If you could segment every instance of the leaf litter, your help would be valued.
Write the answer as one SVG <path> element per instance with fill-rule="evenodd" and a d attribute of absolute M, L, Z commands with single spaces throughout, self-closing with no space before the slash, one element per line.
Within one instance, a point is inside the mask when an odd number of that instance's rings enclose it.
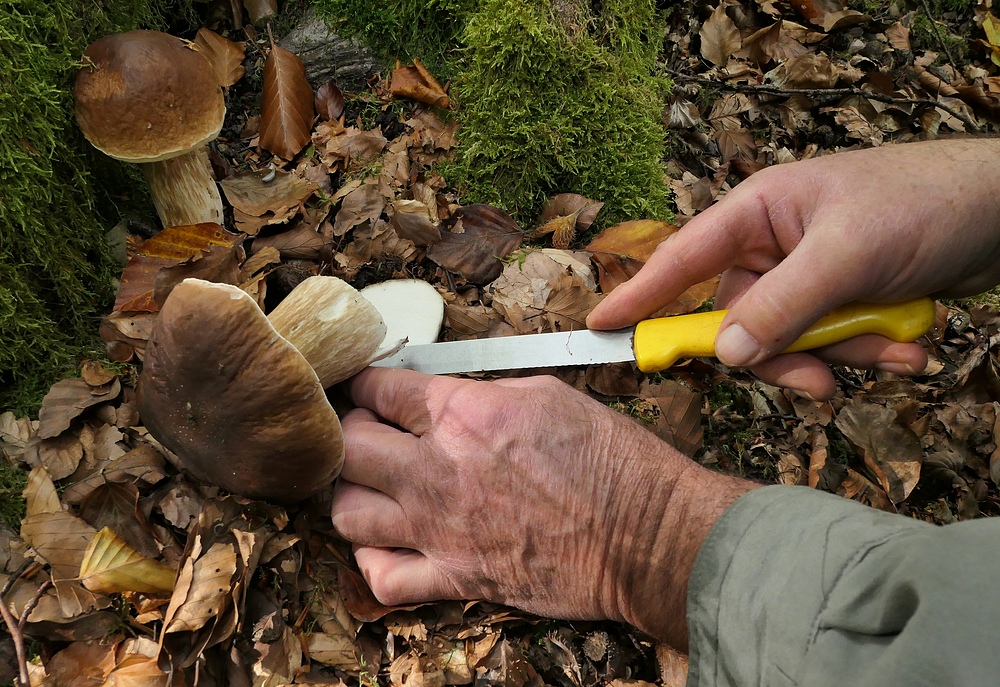
<path fill-rule="evenodd" d="M 78 377 L 56 383 L 36 419 L 0 414 L 0 447 L 8 464 L 27 472 L 27 512 L 17 533 L 4 534 L 5 604 L 25 616 L 24 634 L 42 645 L 42 658 L 29 666 L 34 684 L 176 685 L 231 684 L 541 685 L 683 685 L 687 659 L 622 625 L 540 619 L 486 602 L 452 602 L 388 609 L 374 599 L 328 519 L 330 490 L 292 510 L 245 499 L 190 480 L 144 427 L 135 407 L 135 379 L 157 311 L 172 285 L 188 275 L 239 285 L 269 311 L 299 282 L 312 274 L 334 274 L 361 286 L 396 277 L 425 279 L 447 300 L 442 340 L 578 329 L 601 296 L 635 274 L 659 243 L 745 178 L 765 166 L 852 148 L 996 129 L 1000 23 L 983 7 L 965 61 L 958 64 L 943 46 L 916 45 L 921 6 L 911 2 L 873 17 L 835 0 L 786 4 L 760 0 L 726 0 L 699 14 L 692 6 L 673 12 L 662 62 L 675 84 L 663 114 L 675 144 L 668 165 L 678 213 L 675 225 L 644 217 L 595 232 L 603 203 L 573 194 L 554 195 L 536 225 L 522 227 L 500 207 L 464 204 L 435 170 L 461 140 L 446 89 L 417 61 L 359 95 L 304 81 L 297 56 L 252 33 L 244 43 L 204 29 L 195 41 L 233 94 L 245 88 L 244 69 L 264 70 L 262 111 L 237 113 L 213 151 L 229 208 L 227 225 L 170 228 L 143 243 L 131 237 L 118 300 L 100 328 L 115 366 L 87 361 Z M 817 488 L 936 524 L 1000 513 L 1000 380 L 996 362 L 1000 315 L 992 306 L 940 304 L 938 327 L 925 341 L 932 363 L 916 378 L 838 368 L 838 395 L 816 404 L 708 360 L 687 360 L 667 373 L 644 379 L 630 364 L 547 370 L 623 412 L 701 463 L 751 478 Z M 694 287 L 664 312 L 685 313 L 710 305 L 716 279 Z M 358 113 L 376 108 L 375 123 Z"/>

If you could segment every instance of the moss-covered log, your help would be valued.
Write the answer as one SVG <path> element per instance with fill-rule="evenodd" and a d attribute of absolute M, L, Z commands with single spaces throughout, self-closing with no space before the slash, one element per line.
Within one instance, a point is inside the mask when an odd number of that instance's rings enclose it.
<path fill-rule="evenodd" d="M 95 347 L 99 312 L 111 303 L 113 273 L 103 235 L 117 220 L 114 204 L 100 189 L 112 186 L 94 178 L 94 168 L 109 176 L 122 173 L 119 168 L 96 155 L 79 134 L 73 119 L 71 86 L 84 49 L 93 39 L 114 31 L 163 25 L 160 18 L 170 3 L 139 0 L 107 0 L 98 4 L 89 0 L 7 0 L 0 4 L 0 340 L 0 409 L 28 410 L 36 406 L 48 385 L 72 367 L 83 351 Z"/>
<path fill-rule="evenodd" d="M 374 4 L 360 0 L 315 0 L 331 19 L 364 35 L 373 48 L 387 60 L 418 57 L 435 65 L 442 77 L 451 79 L 461 125 L 457 160 L 443 170 L 463 193 L 463 202 L 489 202 L 510 211 L 523 221 L 532 221 L 546 196 L 557 192 L 578 192 L 605 202 L 601 223 L 633 218 L 669 217 L 667 189 L 662 162 L 666 137 L 660 118 L 667 81 L 656 76 L 655 62 L 663 40 L 663 22 L 651 0 L 606 0 L 597 3 L 581 0 L 397 0 Z"/>

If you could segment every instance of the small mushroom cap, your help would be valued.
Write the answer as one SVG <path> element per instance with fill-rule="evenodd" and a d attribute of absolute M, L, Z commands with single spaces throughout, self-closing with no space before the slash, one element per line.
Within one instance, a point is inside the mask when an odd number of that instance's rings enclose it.
<path fill-rule="evenodd" d="M 337 415 L 329 403 L 316 374 L 302 355 L 276 332 L 253 299 L 237 287 L 188 278 L 175 287 L 164 304 L 148 344 L 137 395 L 141 419 L 154 438 L 175 453 L 182 465 L 196 477 L 238 494 L 285 504 L 304 499 L 331 484 L 341 469 L 344 457 L 342 430 Z"/>
<path fill-rule="evenodd" d="M 76 118 L 85 137 L 97 148 L 111 157 L 128 162 L 143 163 L 174 158 L 206 144 L 218 136 L 225 118 L 225 100 L 211 62 L 189 42 L 162 32 L 138 30 L 106 36 L 91 44 L 83 54 L 89 64 L 79 71 L 75 85 Z"/>

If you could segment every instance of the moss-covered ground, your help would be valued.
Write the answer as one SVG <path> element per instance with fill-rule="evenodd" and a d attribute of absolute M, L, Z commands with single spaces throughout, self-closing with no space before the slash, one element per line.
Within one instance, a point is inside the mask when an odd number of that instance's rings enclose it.
<path fill-rule="evenodd" d="M 651 0 L 611 0 L 597 4 L 575 0 L 399 0 L 376 4 L 356 0 L 317 0 L 318 6 L 346 32 L 360 32 L 387 64 L 417 57 L 434 68 L 439 77 L 450 80 L 461 127 L 457 159 L 441 169 L 462 193 L 462 202 L 489 202 L 510 212 L 523 222 L 533 221 L 547 196 L 561 192 L 575 192 L 606 202 L 600 225 L 634 217 L 669 217 L 668 194 L 662 164 L 665 134 L 660 120 L 664 96 L 669 84 L 655 75 L 655 64 L 663 39 L 663 20 Z"/>
<path fill-rule="evenodd" d="M 162 27 L 162 17 L 183 15 L 183 11 L 166 0 L 108 0 L 98 3 L 87 0 L 4 0 L 0 5 L 0 339 L 0 410 L 29 411 L 36 408 L 46 388 L 97 346 L 97 317 L 113 298 L 113 272 L 103 236 L 119 219 L 119 206 L 128 199 L 108 197 L 102 189 L 123 187 L 108 180 L 128 172 L 97 153 L 80 137 L 73 119 L 71 86 L 84 48 L 95 39 L 110 32 L 140 27 Z"/>

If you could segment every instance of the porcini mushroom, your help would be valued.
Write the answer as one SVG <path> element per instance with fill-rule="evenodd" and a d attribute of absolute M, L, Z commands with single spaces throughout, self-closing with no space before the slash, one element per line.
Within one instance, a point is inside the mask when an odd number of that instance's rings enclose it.
<path fill-rule="evenodd" d="M 438 291 L 426 281 L 414 279 L 393 279 L 367 286 L 360 290 L 360 294 L 376 308 L 386 326 L 386 333 L 381 351 L 403 340 L 410 345 L 432 343 L 438 340 L 444 315 L 444 300 Z"/>
<path fill-rule="evenodd" d="M 249 295 L 234 286 L 186 278 L 166 298 L 148 344 L 137 395 L 140 415 L 150 434 L 175 454 L 182 466 L 196 477 L 241 495 L 282 503 L 297 502 L 323 489 L 338 475 L 344 459 L 341 425 L 324 392 L 324 386 L 340 382 L 366 366 L 386 334 L 378 312 L 347 283 L 333 277 L 312 277 L 294 289 L 268 319 Z"/>
<path fill-rule="evenodd" d="M 210 222 L 223 223 L 223 206 L 209 160 L 207 144 L 219 135 L 225 115 L 224 97 L 212 64 L 192 43 L 162 32 L 137 30 L 107 36 L 90 45 L 84 53 L 85 65 L 78 74 L 74 88 L 76 118 L 85 137 L 98 149 L 115 159 L 140 164 L 148 183 L 153 201 L 164 227 Z"/>

